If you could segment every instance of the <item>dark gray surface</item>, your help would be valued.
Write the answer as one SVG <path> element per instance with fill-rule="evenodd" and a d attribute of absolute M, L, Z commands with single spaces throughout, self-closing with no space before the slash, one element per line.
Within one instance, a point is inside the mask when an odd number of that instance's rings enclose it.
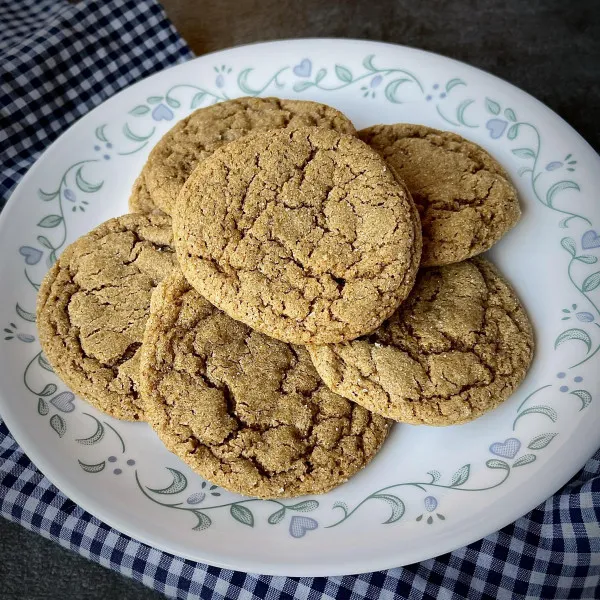
<path fill-rule="evenodd" d="M 433 51 L 470 63 L 504 78 L 539 98 L 574 126 L 596 149 L 600 149 L 600 1 L 582 0 L 569 4 L 561 0 L 536 1 L 514 0 L 491 2 L 474 1 L 364 0 L 353 2 L 324 2 L 320 0 L 223 0 L 219 2 L 193 2 L 189 0 L 163 0 L 168 12 L 197 54 L 250 42 L 291 37 L 347 37 L 388 41 Z M 0 518 L 0 596 L 1 600 L 75 599 L 79 600 L 156 598 L 160 596 L 143 587 L 89 562 Z"/>

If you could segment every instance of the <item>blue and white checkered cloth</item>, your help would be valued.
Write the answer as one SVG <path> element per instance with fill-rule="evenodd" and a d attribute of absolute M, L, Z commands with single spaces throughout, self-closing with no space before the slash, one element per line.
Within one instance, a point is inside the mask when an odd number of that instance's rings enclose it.
<path fill-rule="evenodd" d="M 407 567 L 355 576 L 323 578 L 286 578 L 241 573 L 200 564 L 161 552 L 115 531 L 69 500 L 35 468 L 0 420 L 0 514 L 88 558 L 135 579 L 172 598 L 259 599 L 280 600 L 334 598 L 474 599 L 600 599 L 600 450 L 571 482 L 532 512 L 497 533 L 457 551 Z M 192 55 L 154 0 L 86 0 L 73 6 L 65 0 L 0 0 L 0 145 L 2 156 L 0 178 L 0 208 L 15 185 L 47 145 L 79 117 L 130 83 Z"/>

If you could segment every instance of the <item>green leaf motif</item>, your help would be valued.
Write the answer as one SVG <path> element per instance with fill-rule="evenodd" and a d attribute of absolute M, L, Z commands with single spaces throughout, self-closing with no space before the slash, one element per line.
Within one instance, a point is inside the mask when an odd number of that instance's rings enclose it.
<path fill-rule="evenodd" d="M 254 527 L 254 517 L 252 512 L 246 507 L 242 505 L 238 504 L 232 504 L 230 508 L 230 513 L 233 518 L 237 521 L 241 523 L 250 527 Z"/>
<path fill-rule="evenodd" d="M 517 120 L 515 112 L 510 108 L 508 108 L 504 110 L 504 114 L 506 118 L 513 122 L 516 122 Z"/>
<path fill-rule="evenodd" d="M 362 63 L 364 67 L 368 70 L 373 72 L 377 71 L 376 67 L 374 66 L 372 61 L 373 61 L 375 55 L 369 55 L 364 58 Z"/>
<path fill-rule="evenodd" d="M 85 472 L 92 473 L 98 473 L 102 471 L 105 467 L 105 460 L 99 463 L 93 464 L 88 464 L 84 463 L 80 460 L 77 460 L 80 466 Z"/>
<path fill-rule="evenodd" d="M 153 127 L 150 133 L 145 136 L 136 134 L 132 131 L 127 123 L 123 126 L 123 132 L 126 137 L 132 141 L 139 142 L 143 142 L 150 138 L 154 134 L 155 128 Z"/>
<path fill-rule="evenodd" d="M 535 461 L 537 457 L 533 454 L 527 454 L 517 459 L 513 464 L 513 468 L 516 467 L 525 466 L 523 465 L 529 464 Z"/>
<path fill-rule="evenodd" d="M 340 508 L 344 511 L 345 515 L 347 515 L 349 510 L 348 506 L 345 502 L 341 501 L 337 501 L 333 503 L 333 508 Z"/>
<path fill-rule="evenodd" d="M 277 524 L 282 521 L 285 515 L 286 508 L 282 506 L 282 508 L 278 510 L 274 513 L 269 516 L 268 521 L 269 524 L 273 525 Z"/>
<path fill-rule="evenodd" d="M 528 167 L 522 167 L 518 169 L 518 175 L 522 177 L 525 174 L 529 172 L 530 174 L 532 171 L 532 169 Z"/>
<path fill-rule="evenodd" d="M 84 164 L 77 169 L 75 179 L 76 184 L 79 189 L 86 193 L 92 193 L 96 192 L 101 189 L 103 185 L 102 181 L 97 184 L 92 184 L 85 180 L 82 174 L 82 171 Z"/>
<path fill-rule="evenodd" d="M 561 228 L 567 228 L 568 226 L 568 222 L 573 218 L 571 217 L 566 217 L 562 219 L 561 220 L 558 225 Z"/>
<path fill-rule="evenodd" d="M 457 471 L 454 474 L 451 481 L 450 487 L 456 487 L 464 484 L 468 479 L 470 475 L 470 464 L 466 464 Z"/>
<path fill-rule="evenodd" d="M 486 97 L 485 101 L 486 109 L 491 113 L 494 115 L 498 115 L 500 112 L 501 107 L 498 103 Z"/>
<path fill-rule="evenodd" d="M 48 371 L 53 373 L 54 372 L 52 367 L 43 353 L 41 353 L 38 357 L 38 364 L 44 369 Z"/>
<path fill-rule="evenodd" d="M 323 68 L 322 67 L 317 73 L 315 77 L 315 82 L 316 84 L 320 83 L 321 80 L 323 80 L 327 73 L 327 70 Z"/>
<path fill-rule="evenodd" d="M 491 459 L 486 462 L 486 466 L 491 469 L 511 470 L 508 464 L 504 461 L 497 459 Z"/>
<path fill-rule="evenodd" d="M 248 75 L 255 69 L 251 68 L 246 68 L 240 72 L 237 81 L 238 86 L 244 93 L 248 95 L 253 96 L 257 95 L 260 91 L 259 89 L 255 89 L 250 86 L 248 82 Z"/>
<path fill-rule="evenodd" d="M 101 141 L 106 143 L 108 140 L 106 136 L 104 131 L 107 125 L 106 124 L 96 128 L 95 133 L 96 137 Z"/>
<path fill-rule="evenodd" d="M 457 108 L 456 114 L 458 120 L 461 124 L 472 128 L 477 126 L 470 125 L 465 122 L 464 115 L 465 111 L 469 106 L 475 102 L 474 100 L 463 100 Z"/>
<path fill-rule="evenodd" d="M 580 192 L 580 188 L 578 184 L 572 181 L 567 180 L 563 180 L 556 183 L 551 186 L 548 190 L 546 196 L 546 202 L 548 206 L 552 208 L 555 196 L 560 192 L 567 189 L 573 189 Z"/>
<path fill-rule="evenodd" d="M 513 140 L 518 136 L 519 124 L 514 124 L 508 129 L 507 133 L 507 137 L 509 140 Z"/>
<path fill-rule="evenodd" d="M 519 148 L 517 149 L 513 149 L 512 152 L 514 155 L 522 159 L 535 158 L 535 153 L 532 149 L 528 148 Z"/>
<path fill-rule="evenodd" d="M 97 425 L 96 431 L 90 436 L 86 438 L 80 438 L 76 439 L 77 442 L 84 445 L 92 445 L 97 443 L 103 439 L 105 431 L 103 426 L 101 422 L 93 417 L 96 421 Z"/>
<path fill-rule="evenodd" d="M 406 78 L 400 78 L 394 80 L 387 84 L 384 93 L 389 102 L 399 104 L 403 102 L 396 97 L 398 89 L 403 83 L 411 81 L 410 79 Z"/>
<path fill-rule="evenodd" d="M 347 67 L 340 65 L 335 65 L 335 71 L 336 75 L 340 81 L 347 83 L 351 83 L 353 79 L 352 73 Z"/>
<path fill-rule="evenodd" d="M 401 519 L 404 514 L 405 510 L 405 505 L 401 499 L 391 494 L 373 494 L 370 498 L 382 500 L 387 503 L 391 510 L 391 516 L 382 524 L 388 524 L 396 522 Z"/>
<path fill-rule="evenodd" d="M 46 385 L 40 393 L 41 396 L 50 396 L 54 394 L 57 390 L 57 386 L 51 383 Z"/>
<path fill-rule="evenodd" d="M 38 401 L 38 413 L 43 416 L 47 415 L 49 412 L 49 407 L 47 403 L 43 398 L 39 398 Z"/>
<path fill-rule="evenodd" d="M 50 418 L 50 425 L 55 432 L 57 433 L 60 438 L 62 438 L 66 432 L 66 428 L 67 429 L 65 421 L 60 415 L 56 414 Z"/>
<path fill-rule="evenodd" d="M 600 284 L 600 272 L 597 272 L 590 275 L 583 281 L 582 286 L 582 290 L 586 292 L 590 292 L 597 288 Z"/>
<path fill-rule="evenodd" d="M 26 311 L 17 303 L 15 308 L 18 315 L 23 319 L 29 322 L 35 322 L 36 320 L 36 315 L 33 313 Z"/>
<path fill-rule="evenodd" d="M 595 256 L 589 255 L 584 255 L 580 256 L 576 256 L 575 259 L 583 263 L 588 264 L 595 264 L 598 260 L 599 259 Z"/>
<path fill-rule="evenodd" d="M 48 238 L 42 235 L 38 236 L 37 237 L 37 241 L 43 246 L 50 250 L 53 250 L 54 248 L 52 244 L 48 239 Z"/>
<path fill-rule="evenodd" d="M 528 449 L 535 450 L 539 450 L 547 447 L 558 434 L 556 433 L 545 433 L 547 434 L 542 434 L 533 438 L 528 445 Z"/>
<path fill-rule="evenodd" d="M 192 529 L 197 531 L 201 531 L 206 529 L 211 526 L 212 522 L 209 516 L 199 510 L 195 509 L 191 511 L 198 517 L 198 524 L 194 527 Z"/>
<path fill-rule="evenodd" d="M 582 404 L 580 411 L 586 408 L 590 404 L 592 400 L 592 396 L 588 391 L 584 390 L 574 390 L 570 392 L 570 395 L 575 395 L 581 400 Z"/>
<path fill-rule="evenodd" d="M 305 81 L 301 82 L 295 83 L 293 87 L 294 91 L 299 92 L 305 91 L 307 89 L 313 86 L 314 86 L 314 82 Z"/>
<path fill-rule="evenodd" d="M 64 219 L 59 215 L 53 214 L 52 215 L 48 215 L 38 222 L 37 226 L 45 228 L 53 228 L 59 225 Z"/>
<path fill-rule="evenodd" d="M 50 193 L 45 192 L 41 189 L 38 189 L 38 196 L 44 201 L 50 201 L 54 199 L 58 194 L 58 192 Z"/>
<path fill-rule="evenodd" d="M 307 500 L 298 503 L 294 505 L 287 506 L 288 509 L 297 511 L 302 512 L 307 512 L 312 511 L 318 508 L 319 502 L 315 500 Z"/>
<path fill-rule="evenodd" d="M 556 422 L 558 417 L 556 412 L 552 407 L 541 405 L 528 408 L 524 410 L 518 415 L 513 423 L 513 431 L 515 427 L 517 422 L 521 417 L 532 414 L 540 414 L 544 415 L 549 418 L 552 422 Z"/>
<path fill-rule="evenodd" d="M 172 483 L 168 486 L 164 488 L 148 488 L 148 490 L 159 494 L 164 494 L 168 495 L 172 494 L 176 494 L 184 490 L 187 486 L 187 479 L 184 474 L 177 470 L 169 467 L 166 468 L 172 474 L 173 478 Z"/>
<path fill-rule="evenodd" d="M 575 257 L 576 253 L 576 247 L 575 243 L 573 239 L 569 237 L 566 237 L 561 239 L 561 246 L 574 257 Z"/>
<path fill-rule="evenodd" d="M 180 103 L 180 102 L 175 99 L 168 97 L 166 99 L 167 104 L 172 108 L 179 108 L 181 104 Z"/>
<path fill-rule="evenodd" d="M 193 109 L 198 107 L 202 104 L 203 100 L 206 95 L 205 92 L 198 92 L 193 98 L 191 102 L 191 108 Z"/>
<path fill-rule="evenodd" d="M 464 81 L 459 78 L 453 78 L 446 83 L 445 90 L 446 88 L 446 93 L 448 93 L 455 87 L 461 85 L 467 85 Z"/>
<path fill-rule="evenodd" d="M 433 470 L 428 472 L 428 473 L 432 478 L 431 484 L 437 482 L 440 478 L 441 477 L 441 473 L 440 472 L 436 470 Z"/>
<path fill-rule="evenodd" d="M 150 110 L 147 106 L 143 105 L 138 105 L 128 113 L 135 116 L 141 116 L 148 113 Z"/>
<path fill-rule="evenodd" d="M 554 346 L 555 349 L 562 344 L 567 341 L 572 340 L 583 341 L 587 348 L 587 352 L 589 353 L 592 343 L 590 336 L 584 330 L 577 328 L 573 328 L 567 330 L 563 332 L 556 338 Z"/>
<path fill-rule="evenodd" d="M 147 98 L 147 102 L 150 104 L 156 104 L 162 101 L 163 97 L 164 96 L 151 96 Z"/>

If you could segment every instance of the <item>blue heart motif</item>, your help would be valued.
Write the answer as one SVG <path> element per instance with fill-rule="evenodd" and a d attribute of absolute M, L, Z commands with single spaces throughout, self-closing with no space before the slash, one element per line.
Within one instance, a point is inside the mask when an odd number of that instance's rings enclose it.
<path fill-rule="evenodd" d="M 509 459 L 513 459 L 519 451 L 521 446 L 521 442 L 515 438 L 509 438 L 502 442 L 498 442 L 491 444 L 489 448 L 490 452 L 498 456 Z"/>
<path fill-rule="evenodd" d="M 172 111 L 164 104 L 160 103 L 154 108 L 152 112 L 152 116 L 155 121 L 166 120 L 168 121 L 173 119 L 174 115 Z"/>
<path fill-rule="evenodd" d="M 72 392 L 62 392 L 50 400 L 51 404 L 52 404 L 59 410 L 63 412 L 72 412 L 75 408 L 73 401 L 74 401 L 75 397 Z"/>
<path fill-rule="evenodd" d="M 500 138 L 503 134 L 508 124 L 507 121 L 499 119 L 491 119 L 486 123 L 486 127 L 490 132 L 491 138 L 496 139 Z"/>
<path fill-rule="evenodd" d="M 588 230 L 583 234 L 581 242 L 582 244 L 582 248 L 587 250 L 600 247 L 600 235 L 596 231 L 592 230 Z"/>
<path fill-rule="evenodd" d="M 305 58 L 297 65 L 293 69 L 293 73 L 299 77 L 310 77 L 312 69 L 312 64 L 309 59 Z"/>
<path fill-rule="evenodd" d="M 43 254 L 43 252 L 36 248 L 31 247 L 27 246 L 23 246 L 18 249 L 20 254 L 25 257 L 25 261 L 27 265 L 33 265 L 37 264 L 40 260 Z"/>
<path fill-rule="evenodd" d="M 303 516 L 293 516 L 290 522 L 289 531 L 292 537 L 297 538 L 303 537 L 306 533 L 308 531 L 314 530 L 318 528 L 318 522 L 314 519 L 309 517 Z"/>

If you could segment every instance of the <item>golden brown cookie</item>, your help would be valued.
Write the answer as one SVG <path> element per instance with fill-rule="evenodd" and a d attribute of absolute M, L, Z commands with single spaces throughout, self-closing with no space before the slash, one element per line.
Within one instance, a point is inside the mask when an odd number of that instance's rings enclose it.
<path fill-rule="evenodd" d="M 322 378 L 333 391 L 387 417 L 407 423 L 433 425 L 451 425 L 473 420 L 506 400 L 524 379 L 532 359 L 534 345 L 532 328 L 525 311 L 514 293 L 492 264 L 482 258 L 442 267 L 421 270 L 413 291 L 397 312 L 372 334 L 345 344 L 309 347 L 311 358 Z"/>
<path fill-rule="evenodd" d="M 140 348 L 149 311 L 152 291 L 175 264 L 170 219 L 166 216 L 130 214 L 107 221 L 66 248 L 61 256 L 45 277 L 38 294 L 37 323 L 42 348 L 58 376 L 76 393 L 104 412 L 121 419 L 136 420 L 143 418 L 138 389 Z"/>
<path fill-rule="evenodd" d="M 130 212 L 142 214 L 167 214 L 156 207 L 151 197 L 142 174 L 140 174 L 135 181 L 128 202 Z"/>
<path fill-rule="evenodd" d="M 503 168 L 483 148 L 453 133 L 436 130 L 422 125 L 397 124 L 372 126 L 359 132 L 359 137 L 379 152 L 408 187 L 418 208 L 423 228 L 423 243 L 422 266 L 438 266 L 461 261 L 486 251 L 517 223 L 521 214 L 517 193 Z"/>
<path fill-rule="evenodd" d="M 183 188 L 173 215 L 175 245 L 181 267 L 191 284 L 209 301 L 230 315 L 263 333 L 290 343 L 330 343 L 349 340 L 371 331 L 391 315 L 413 286 L 421 251 L 420 224 L 409 193 L 398 182 L 378 154 L 354 136 L 316 128 L 293 130 L 275 130 L 246 137 L 221 148 L 198 166 Z"/>
<path fill-rule="evenodd" d="M 152 150 L 142 172 L 153 203 L 167 214 L 171 214 L 174 202 L 182 186 L 197 164 L 209 156 L 218 148 L 251 132 L 282 128 L 296 128 L 308 126 L 316 126 L 351 134 L 356 132 L 351 122 L 339 111 L 326 105 L 308 101 L 245 97 L 219 103 L 205 108 L 198 109 L 167 132 Z"/>
<path fill-rule="evenodd" d="M 367 464 L 378 451 L 388 432 L 390 422 L 331 392 L 319 378 L 305 349 L 286 344 L 256 332 L 217 309 L 193 290 L 180 272 L 175 271 L 155 290 L 142 350 L 141 385 L 147 419 L 167 447 L 206 479 L 233 492 L 263 498 L 286 497 L 323 493 L 342 483 Z"/>

